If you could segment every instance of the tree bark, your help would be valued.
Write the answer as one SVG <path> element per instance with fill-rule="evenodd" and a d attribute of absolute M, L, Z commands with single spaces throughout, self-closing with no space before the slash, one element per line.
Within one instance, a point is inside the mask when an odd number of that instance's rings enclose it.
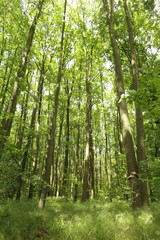
<path fill-rule="evenodd" d="M 70 102 L 72 91 L 72 87 L 74 86 L 72 86 L 70 91 L 69 89 L 68 82 L 68 78 L 67 80 L 66 91 L 67 97 L 67 101 L 66 118 L 66 137 L 65 154 L 64 164 L 63 175 L 63 182 L 62 184 L 63 196 L 66 196 L 67 194 L 67 186 L 69 174 L 69 148 L 70 132 Z"/>
<path fill-rule="evenodd" d="M 44 80 L 44 76 L 46 72 L 45 67 L 45 65 L 46 57 L 44 52 L 43 56 L 42 63 L 40 71 L 40 76 L 37 91 L 36 107 L 36 113 L 35 113 L 37 116 L 37 126 L 36 133 L 37 131 L 36 146 L 36 151 L 35 156 L 34 165 L 32 173 L 33 175 L 37 173 L 38 162 L 39 158 L 40 144 L 40 139 L 39 135 L 41 122 L 41 118 L 42 102 L 43 92 Z M 30 184 L 28 198 L 31 199 L 33 198 L 34 190 L 34 186 L 31 181 Z"/>
<path fill-rule="evenodd" d="M 109 199 L 111 203 L 112 201 L 112 192 L 111 188 L 112 184 L 112 176 L 111 167 L 112 169 L 111 157 L 109 151 L 110 147 L 109 149 L 109 139 L 107 125 L 107 119 L 105 111 L 104 93 L 103 81 L 103 77 L 101 69 L 100 71 L 101 84 L 102 96 L 102 100 L 103 116 L 104 122 L 105 138 L 105 171 L 106 175 L 107 189 L 109 193 Z"/>
<path fill-rule="evenodd" d="M 21 196 L 21 192 L 23 183 L 24 181 L 23 182 L 23 177 L 22 177 L 25 171 L 25 168 L 27 163 L 30 146 L 33 138 L 32 132 L 30 132 L 28 136 L 27 142 L 25 148 L 21 165 L 21 169 L 20 174 L 18 180 L 18 187 L 17 191 L 16 200 L 19 200 Z M 35 126 L 36 114 L 37 109 L 35 107 L 32 112 L 32 115 L 30 127 L 29 129 L 32 131 L 34 131 Z"/>
<path fill-rule="evenodd" d="M 0 66 L 3 60 L 3 56 L 5 51 L 6 46 L 6 42 L 7 42 L 5 38 L 5 26 L 4 23 L 2 27 L 1 26 L 2 31 L 1 29 L 2 39 L 3 39 L 0 53 Z"/>
<path fill-rule="evenodd" d="M 136 122 L 137 142 L 137 158 L 139 166 L 139 174 L 141 174 L 142 175 L 140 183 L 140 188 L 141 206 L 143 207 L 147 207 L 148 205 L 148 199 L 147 184 L 143 179 L 145 176 L 145 170 L 142 165 L 142 161 L 146 160 L 145 145 L 144 128 L 143 119 L 143 115 L 141 107 L 136 105 Z M 126 0 L 123 0 L 126 17 L 127 27 L 128 27 L 129 39 L 130 50 L 131 66 L 131 71 L 133 82 L 134 89 L 136 92 L 139 88 L 139 77 L 137 61 L 136 48 L 134 37 L 132 22 L 133 21 L 130 12 L 128 5 Z"/>
<path fill-rule="evenodd" d="M 114 12 L 113 1 L 111 1 L 110 8 L 107 0 L 103 0 L 104 7 L 109 27 L 109 32 L 113 53 L 115 69 L 115 74 L 116 86 L 118 101 L 118 105 L 120 113 L 120 117 L 122 128 L 122 133 L 125 152 L 127 163 L 128 175 L 130 175 L 132 171 L 138 172 L 138 167 L 137 163 L 136 158 L 133 141 L 131 131 L 129 116 L 128 112 L 127 105 L 123 98 L 125 94 L 124 84 L 122 71 L 121 60 L 118 46 L 115 35 L 114 22 Z M 132 206 L 137 208 L 140 204 L 139 195 L 139 190 L 138 181 L 134 181 L 134 184 L 130 184 L 132 185 Z"/>
<path fill-rule="evenodd" d="M 74 202 L 76 202 L 78 198 L 78 182 L 80 179 L 80 139 L 81 135 L 80 130 L 80 109 L 81 105 L 80 88 L 80 84 L 79 86 L 79 91 L 78 106 L 77 105 L 79 115 L 78 118 L 77 128 L 76 147 L 76 152 L 75 169 L 75 177 L 74 190 L 74 194 L 73 198 Z"/>
<path fill-rule="evenodd" d="M 55 137 L 56 127 L 56 122 L 58 109 L 59 97 L 60 87 L 62 76 L 63 65 L 64 61 L 63 57 L 64 45 L 64 38 L 65 26 L 66 12 L 67 0 L 65 0 L 64 5 L 64 10 L 63 21 L 61 38 L 60 49 L 59 65 L 57 79 L 55 92 L 54 97 L 54 104 L 52 118 L 52 123 L 51 128 L 49 134 L 48 144 L 47 155 L 45 161 L 45 167 L 43 180 L 43 184 L 40 198 L 38 206 L 40 209 L 44 208 L 47 194 L 48 193 L 50 184 L 51 168 L 53 166 L 54 158 Z"/>
<path fill-rule="evenodd" d="M 82 202 L 86 201 L 89 197 L 89 195 L 91 195 L 91 198 L 94 198 L 95 194 L 94 183 L 94 152 L 93 147 L 92 128 L 92 105 L 91 86 L 91 80 L 92 62 L 93 46 L 91 46 L 90 61 L 89 66 L 86 66 L 86 111 L 86 144 L 85 163 L 85 167 L 84 165 L 85 171 L 84 169 L 83 185 L 81 201 Z M 90 194 L 89 193 L 90 190 Z"/>
<path fill-rule="evenodd" d="M 28 104 L 30 92 L 30 86 L 28 83 L 28 87 L 26 95 L 23 98 L 23 102 L 21 112 L 19 123 L 19 127 L 17 132 L 16 143 L 15 142 L 16 147 L 20 150 L 22 146 L 23 142 L 24 134 L 24 132 L 26 124 L 27 114 Z"/>
<path fill-rule="evenodd" d="M 64 114 L 64 108 L 62 111 L 60 123 L 59 129 L 58 144 L 56 154 L 55 169 L 55 179 L 54 177 L 55 185 L 55 195 L 56 197 L 60 196 L 60 164 L 61 166 L 60 162 L 61 148 L 61 147 L 62 130 L 63 130 Z"/>
<path fill-rule="evenodd" d="M 5 76 L 4 74 L 3 82 L 2 86 L 1 91 L 2 100 L 1 101 L 0 112 L 2 112 L 4 108 L 6 97 L 6 93 L 8 92 L 8 88 L 10 81 L 11 76 L 14 64 L 14 60 L 16 56 L 17 52 L 17 47 L 14 52 L 14 54 L 12 62 L 10 66 L 9 67 L 9 62 L 8 64 L 10 55 L 9 53 L 8 60 L 8 61 L 6 65 Z"/>

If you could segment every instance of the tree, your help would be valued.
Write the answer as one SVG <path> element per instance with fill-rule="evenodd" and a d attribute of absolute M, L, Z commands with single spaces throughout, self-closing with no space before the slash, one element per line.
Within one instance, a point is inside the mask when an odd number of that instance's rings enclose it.
<path fill-rule="evenodd" d="M 145 146 L 144 130 L 143 117 L 142 110 L 140 106 L 136 105 L 136 121 L 137 141 L 137 160 L 139 164 L 139 174 L 142 174 L 142 181 L 141 179 L 140 186 L 140 190 L 141 206 L 144 207 L 148 206 L 148 198 L 147 187 L 146 183 L 143 179 L 144 177 L 145 179 L 145 170 L 143 165 L 142 167 L 142 161 L 146 161 Z M 129 36 L 130 53 L 131 61 L 131 71 L 133 82 L 134 90 L 138 92 L 139 86 L 139 79 L 138 66 L 136 52 L 136 47 L 132 24 L 133 24 L 133 20 L 131 18 L 130 9 L 129 11 L 128 5 L 126 0 L 124 0 L 124 6 L 126 17 L 127 24 Z"/>
<path fill-rule="evenodd" d="M 70 90 L 69 87 L 68 78 L 66 81 L 66 87 L 65 89 L 67 97 L 67 101 L 66 118 L 66 139 L 65 154 L 64 165 L 63 176 L 62 191 L 63 191 L 62 195 L 65 196 L 67 195 L 67 186 L 69 175 L 69 148 L 70 132 L 70 102 L 72 93 L 73 85 L 73 83 Z"/>
<path fill-rule="evenodd" d="M 107 0 L 103 0 L 104 8 L 106 15 L 109 28 L 109 33 L 112 47 L 113 51 L 114 60 L 115 68 L 115 72 L 116 88 L 118 99 L 118 107 L 119 109 L 122 128 L 122 133 L 124 146 L 127 162 L 128 175 L 130 175 L 132 171 L 133 172 L 138 172 L 138 167 L 135 154 L 133 141 L 131 131 L 129 116 L 128 112 L 127 105 L 124 99 L 125 91 L 124 86 L 122 69 L 120 56 L 118 46 L 115 35 L 114 24 L 114 14 L 113 1 L 111 1 L 110 7 Z M 139 206 L 139 191 L 137 182 L 134 177 L 131 184 L 132 186 L 132 206 L 135 207 Z"/>
<path fill-rule="evenodd" d="M 0 141 L 1 151 L 3 150 L 4 146 L 8 136 L 9 136 L 11 131 L 13 119 L 16 109 L 18 98 L 20 94 L 21 90 L 21 86 L 25 76 L 28 58 L 33 41 L 34 36 L 37 23 L 38 19 L 39 19 L 44 1 L 45 0 L 39 0 L 37 7 L 37 11 L 35 16 L 30 27 L 27 38 L 25 46 L 23 50 L 17 74 L 16 79 L 14 82 L 14 84 L 10 98 L 6 112 L 7 113 L 7 117 L 2 119 L 1 127 L 0 129 L 1 137 Z"/>
<path fill-rule="evenodd" d="M 0 89 L 1 152 L 0 171 L 0 198 L 15 198 L 17 193 L 17 199 L 40 197 L 39 206 L 43 208 L 47 197 L 62 196 L 76 200 L 84 201 L 95 196 L 110 201 L 118 199 L 133 200 L 132 205 L 141 206 L 147 203 L 145 180 L 149 188 L 148 195 L 152 201 L 159 200 L 159 172 L 160 146 L 159 127 L 160 119 L 159 114 L 160 98 L 158 45 L 159 29 L 159 17 L 158 12 L 153 6 L 149 7 L 149 1 L 145 2 L 141 0 L 130 1 L 96 0 L 87 1 L 83 0 L 71 1 L 45 0 L 40 8 L 41 1 L 0 0 L 0 43 L 2 47 L 0 51 L 0 66 L 1 70 Z M 145 134 L 145 144 L 146 148 L 144 148 L 144 132 Z"/>
<path fill-rule="evenodd" d="M 47 154 L 45 162 L 45 167 L 43 180 L 43 184 L 41 192 L 41 194 L 38 206 L 40 207 L 38 208 L 42 208 L 45 206 L 45 202 L 49 187 L 50 184 L 51 168 L 53 166 L 54 154 L 55 136 L 56 126 L 56 122 L 57 116 L 58 106 L 60 87 L 62 77 L 62 73 L 64 62 L 64 58 L 63 54 L 64 48 L 64 38 L 65 26 L 66 12 L 67 0 L 65 0 L 64 5 L 64 11 L 63 20 L 61 37 L 60 50 L 59 62 L 57 79 L 55 92 L 54 95 L 54 104 L 52 116 L 51 128 L 49 134 L 48 145 Z"/>
<path fill-rule="evenodd" d="M 94 154 L 93 147 L 92 128 L 92 105 L 91 86 L 91 78 L 92 68 L 93 46 L 91 46 L 91 50 L 89 57 L 89 66 L 86 65 L 86 71 L 85 75 L 86 81 L 86 125 L 86 143 L 85 162 L 84 168 L 83 187 L 81 201 L 83 202 L 89 199 L 90 194 L 93 199 L 95 195 L 94 180 Z M 87 62 L 87 56 L 85 56 L 86 60 L 86 64 Z M 91 192 L 89 195 L 89 189 Z"/>

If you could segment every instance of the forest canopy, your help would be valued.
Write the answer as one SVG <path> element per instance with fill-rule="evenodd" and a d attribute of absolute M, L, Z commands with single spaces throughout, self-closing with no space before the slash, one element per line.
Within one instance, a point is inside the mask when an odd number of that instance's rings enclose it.
<path fill-rule="evenodd" d="M 130 201 L 133 207 L 143 207 L 148 206 L 149 202 L 160 200 L 160 103 L 160 64 L 159 47 L 160 25 L 159 19 L 160 7 L 158 1 L 148 0 L 129 0 L 87 0 L 0 0 L 0 7 L 0 149 L 0 199 L 39 199 L 39 208 L 44 208 L 47 197 L 65 197 L 75 201 L 79 200 L 83 202 L 90 198 L 103 199 L 110 201 L 115 199 Z"/>

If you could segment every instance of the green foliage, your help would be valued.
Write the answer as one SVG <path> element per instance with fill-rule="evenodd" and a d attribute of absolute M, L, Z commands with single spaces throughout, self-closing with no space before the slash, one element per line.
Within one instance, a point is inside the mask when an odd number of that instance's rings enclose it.
<path fill-rule="evenodd" d="M 4 153 L 0 162 L 0 171 L 1 175 L 0 180 L 0 199 L 4 198 L 13 197 L 16 191 L 17 185 L 17 178 L 19 174 L 19 163 L 17 160 L 17 155 L 21 153 L 13 146 L 8 144 L 7 145 L 8 148 L 6 152 L 5 150 L 5 155 Z"/>
<path fill-rule="evenodd" d="M 158 114 L 160 110 L 160 88 L 159 83 L 160 79 L 159 72 L 160 62 L 158 59 L 153 66 L 149 68 L 144 68 L 143 71 L 143 76 L 141 76 L 141 87 L 138 92 L 138 99 L 137 99 L 139 103 L 146 112 L 147 117 L 153 119 L 154 119 L 155 122 L 159 122 L 160 121 L 159 114 Z"/>
<path fill-rule="evenodd" d="M 160 194 L 159 190 L 160 186 L 160 178 L 159 174 L 160 168 L 160 158 L 153 158 L 155 159 L 150 159 L 148 162 L 148 166 L 150 170 L 150 171 L 148 175 L 148 179 L 149 185 L 151 189 L 153 192 L 151 197 L 152 201 L 159 201 L 160 199 Z"/>
<path fill-rule="evenodd" d="M 69 152 L 69 159 L 68 196 L 73 197 L 74 193 L 73 185 L 78 182 L 78 198 L 81 194 L 84 169 L 85 141 L 86 87 L 85 83 L 87 74 L 90 75 L 92 105 L 92 127 L 95 162 L 95 185 L 97 196 L 103 199 L 104 195 L 109 198 L 123 199 L 124 195 L 128 193 L 128 188 L 126 182 L 126 172 L 125 157 L 119 151 L 118 133 L 113 132 L 119 131 L 117 114 L 116 97 L 114 86 L 114 71 L 113 54 L 109 38 L 107 22 L 103 8 L 103 1 L 94 1 L 74 0 L 68 2 L 64 41 L 64 59 L 61 89 L 60 93 L 55 142 L 55 156 L 59 156 L 53 162 L 53 178 L 58 182 L 60 195 L 62 188 L 66 140 L 66 111 L 67 101 L 66 80 L 68 83 L 71 94 L 69 111 L 70 123 L 70 138 L 68 142 Z M 6 111 L 19 66 L 22 51 L 25 45 L 29 28 L 35 14 L 38 0 L 21 1 L 17 0 L 12 1 L 0 0 L 0 43 L 2 47 L 0 53 L 1 68 L 0 85 L 0 100 L 1 120 L 14 117 L 11 134 L 7 139 L 0 163 L 0 198 L 14 197 L 17 189 L 17 177 L 21 174 L 23 182 L 22 197 L 27 196 L 30 183 L 34 185 L 35 194 L 38 193 L 43 172 L 45 166 L 44 162 L 47 152 L 47 141 L 51 124 L 51 115 L 54 104 L 54 97 L 60 52 L 60 44 L 63 19 L 64 1 L 45 1 L 40 19 L 37 24 L 32 47 L 28 57 L 28 61 L 26 75 L 22 80 L 20 88 L 21 92 L 19 97 L 15 115 L 7 113 Z M 156 200 L 160 200 L 159 189 L 159 181 L 160 133 L 159 127 L 160 119 L 159 115 L 160 107 L 159 61 L 158 59 L 159 19 L 154 10 L 153 0 L 142 1 L 136 0 L 129 3 L 132 12 L 134 33 L 136 42 L 140 84 L 138 92 L 134 91 L 130 74 L 130 55 L 128 35 L 122 0 L 114 3 L 116 36 L 121 56 L 126 93 L 122 97 L 128 104 L 133 134 L 135 130 L 135 102 L 142 107 L 144 113 L 147 156 L 148 160 L 146 164 L 150 172 L 148 181 L 153 191 Z M 61 235 L 60 228 L 64 234 L 62 238 L 67 239 L 67 227 L 73 231 L 77 238 L 100 239 L 107 239 L 108 234 L 115 237 L 114 228 L 109 230 L 97 222 L 103 223 L 96 213 L 94 218 L 91 212 L 89 216 L 84 214 L 84 224 L 80 224 L 81 218 L 76 215 L 74 223 L 70 220 L 63 225 L 54 222 L 54 231 Z M 40 103 L 40 89 L 37 88 L 40 76 L 43 71 L 44 81 Z M 37 108 L 35 127 L 30 129 L 33 107 Z M 25 171 L 21 173 L 21 164 L 26 149 L 28 153 Z M 95 230 L 87 232 L 91 224 L 95 225 Z M 105 217 L 112 227 L 112 215 L 109 220 L 106 213 Z M 91 68 L 90 67 L 91 49 L 93 50 Z M 102 236 L 98 235 L 96 228 L 101 230 Z M 108 158 L 105 163 L 106 148 L 108 152 Z M 38 168 L 34 172 L 35 160 Z M 31 142 L 29 148 L 27 143 L 30 138 Z M 54 175 L 57 166 L 58 176 Z M 59 130 L 62 122 L 62 126 L 61 135 Z M 76 223 L 81 230 L 77 231 Z M 109 173 L 110 179 L 105 176 Z M 72 234 L 68 239 L 73 239 Z M 78 163 L 78 171 L 75 169 Z M 107 144 L 105 139 L 107 134 Z M 75 207 L 81 209 L 79 205 Z"/>

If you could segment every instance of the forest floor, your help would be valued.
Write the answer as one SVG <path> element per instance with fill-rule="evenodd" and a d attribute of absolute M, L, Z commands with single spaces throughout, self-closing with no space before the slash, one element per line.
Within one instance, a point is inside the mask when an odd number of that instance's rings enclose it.
<path fill-rule="evenodd" d="M 128 203 L 116 200 L 111 203 L 105 201 L 95 200 L 89 201 L 83 204 L 79 202 L 74 203 L 65 199 L 56 199 L 48 200 L 45 209 L 41 210 L 37 209 L 37 201 L 24 201 L 22 200 L 18 202 L 12 201 L 1 202 L 0 211 L 0 240 L 160 240 L 160 203 L 153 203 L 148 210 L 144 211 L 131 209 Z"/>

